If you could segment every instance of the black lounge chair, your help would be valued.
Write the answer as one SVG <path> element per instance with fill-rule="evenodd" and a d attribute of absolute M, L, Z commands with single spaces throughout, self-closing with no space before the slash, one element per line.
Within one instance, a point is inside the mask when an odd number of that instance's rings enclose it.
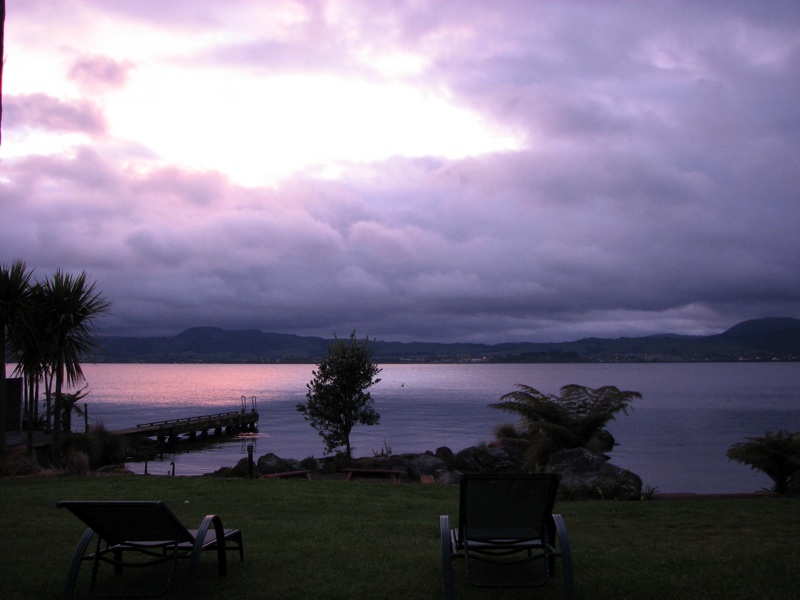
<path fill-rule="evenodd" d="M 532 587 L 545 585 L 554 574 L 556 558 L 561 558 L 566 599 L 573 599 L 575 594 L 569 542 L 564 522 L 560 515 L 552 513 L 560 476 L 555 474 L 511 475 L 464 475 L 460 489 L 459 523 L 457 528 L 451 529 L 448 515 L 440 516 L 441 549 L 446 600 L 452 600 L 454 592 L 453 559 L 464 559 L 466 580 L 475 587 Z M 527 565 L 526 569 L 509 570 Z M 540 560 L 541 570 L 535 563 Z"/>
<path fill-rule="evenodd" d="M 171 562 L 171 569 L 164 588 L 154 593 L 134 595 L 151 597 L 163 595 L 171 588 L 179 559 L 189 559 L 191 563 L 185 598 L 193 598 L 195 578 L 202 550 L 216 550 L 219 576 L 227 575 L 227 550 L 238 550 L 240 559 L 244 561 L 242 534 L 239 529 L 224 529 L 220 517 L 213 515 L 205 516 L 198 530 L 188 530 L 162 501 L 62 501 L 57 503 L 57 508 L 67 508 L 88 526 L 75 551 L 63 597 L 67 599 L 72 597 L 81 563 L 90 559 L 93 563 L 89 589 L 94 593 L 100 561 L 112 564 L 118 576 L 125 567 L 146 567 Z M 88 549 L 90 542 L 96 535 L 97 541 L 95 550 Z M 124 596 L 128 597 L 133 594 L 125 592 Z"/>

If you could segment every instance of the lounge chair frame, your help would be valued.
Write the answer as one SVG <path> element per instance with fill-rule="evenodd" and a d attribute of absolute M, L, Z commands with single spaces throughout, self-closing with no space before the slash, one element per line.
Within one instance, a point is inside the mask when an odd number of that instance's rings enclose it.
<path fill-rule="evenodd" d="M 454 593 L 453 560 L 464 559 L 466 581 L 477 587 L 535 587 L 544 585 L 554 576 L 556 559 L 560 559 L 566 598 L 573 600 L 575 593 L 570 546 L 565 523 L 561 516 L 552 512 L 560 478 L 558 474 L 493 475 L 479 474 L 467 474 L 461 482 L 458 527 L 451 529 L 448 515 L 440 515 L 441 548 L 445 594 L 446 600 L 452 600 Z M 540 573 L 521 581 L 506 581 L 496 578 L 489 580 L 477 578 L 473 572 L 471 561 L 488 562 L 503 568 L 541 561 L 543 566 Z"/>
<path fill-rule="evenodd" d="M 227 575 L 227 550 L 238 550 L 240 560 L 244 560 L 242 533 L 237 529 L 224 529 L 221 519 L 215 515 L 206 515 L 198 530 L 188 530 L 162 501 L 59 501 L 56 507 L 68 509 L 88 526 L 75 550 L 63 596 L 65 600 L 72 597 L 81 565 L 85 561 L 91 561 L 90 592 L 98 597 L 159 597 L 167 593 L 174 584 L 178 561 L 190 560 L 189 577 L 184 597 L 191 600 L 194 594 L 194 582 L 203 550 L 216 550 L 219 576 Z M 125 568 L 143 568 L 171 562 L 171 568 L 163 589 L 153 593 L 131 594 L 94 594 L 100 562 L 113 565 L 115 573 L 120 576 Z M 88 550 L 93 537 L 98 539 L 93 551 Z"/>

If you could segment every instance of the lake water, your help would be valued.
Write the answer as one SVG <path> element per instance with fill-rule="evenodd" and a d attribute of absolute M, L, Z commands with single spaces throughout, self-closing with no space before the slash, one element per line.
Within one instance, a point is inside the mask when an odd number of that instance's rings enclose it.
<path fill-rule="evenodd" d="M 637 473 L 646 484 L 665 492 L 723 493 L 757 491 L 772 484 L 766 476 L 725 458 L 729 445 L 771 430 L 800 431 L 800 363 L 682 363 L 678 364 L 534 364 L 382 365 L 381 382 L 371 389 L 382 422 L 377 426 L 355 428 L 351 436 L 355 456 L 370 456 L 387 446 L 395 453 L 420 452 L 446 446 L 456 451 L 492 438 L 495 425 L 514 421 L 513 415 L 486 408 L 521 382 L 549 394 L 557 394 L 561 386 L 572 383 L 595 387 L 610 385 L 644 394 L 627 416 L 621 414 L 609 427 L 619 443 L 610 454 L 612 463 Z M 246 455 L 246 441 L 256 442 L 255 457 L 271 452 L 279 456 L 298 459 L 323 456 L 323 441 L 294 407 L 305 398 L 305 385 L 311 378 L 314 365 L 207 365 L 105 364 L 84 366 L 89 392 L 89 421 L 117 429 L 152 421 L 240 409 L 242 396 L 256 398 L 260 419 L 258 435 L 251 439 L 217 438 L 201 450 L 168 454 L 148 464 L 148 473 L 167 474 L 173 461 L 177 475 L 200 475 L 235 463 Z M 128 464 L 134 472 L 143 472 L 144 464 Z"/>

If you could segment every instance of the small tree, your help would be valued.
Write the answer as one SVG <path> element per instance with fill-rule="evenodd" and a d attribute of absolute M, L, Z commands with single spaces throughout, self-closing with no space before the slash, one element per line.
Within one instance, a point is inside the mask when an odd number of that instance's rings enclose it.
<path fill-rule="evenodd" d="M 76 276 L 58 269 L 54 275 L 35 287 L 32 292 L 44 325 L 44 330 L 48 340 L 45 347 L 47 358 L 55 377 L 52 450 L 54 459 L 59 460 L 62 427 L 64 383 L 73 384 L 83 381 L 83 373 L 80 362 L 91 354 L 96 345 L 93 338 L 94 321 L 108 311 L 110 303 L 95 290 L 95 284 L 89 282 L 85 271 Z"/>
<path fill-rule="evenodd" d="M 6 376 L 6 361 L 8 350 L 14 350 L 13 343 L 10 348 L 6 343 L 12 341 L 19 332 L 26 326 L 31 292 L 30 284 L 31 274 L 23 260 L 17 260 L 9 265 L 0 263 L 0 457 L 5 457 L 7 450 L 7 440 L 6 433 L 9 424 L 6 423 L 7 405 Z"/>
<path fill-rule="evenodd" d="M 354 330 L 347 341 L 337 339 L 329 346 L 326 356 L 319 362 L 317 370 L 312 372 L 313 378 L 307 385 L 306 402 L 298 404 L 296 408 L 313 427 L 317 429 L 325 444 L 325 452 L 330 453 L 344 446 L 346 457 L 351 458 L 350 432 L 355 425 L 374 425 L 379 423 L 380 416 L 373 407 L 373 401 L 367 389 L 381 380 L 375 378 L 382 370 L 372 362 L 372 351 L 368 337 L 362 342 L 358 341 Z"/>
<path fill-rule="evenodd" d="M 788 492 L 788 483 L 790 478 L 795 472 L 800 471 L 800 432 L 794 433 L 781 430 L 776 433 L 766 431 L 763 437 L 749 437 L 747 441 L 734 444 L 727 450 L 726 454 L 729 459 L 749 466 L 753 469 L 765 473 L 774 483 L 773 492 L 784 494 Z"/>
<path fill-rule="evenodd" d="M 522 429 L 530 442 L 525 457 L 525 467 L 532 469 L 548 460 L 551 454 L 559 450 L 584 447 L 596 443 L 613 443 L 613 436 L 603 428 L 620 411 L 626 414 L 631 401 L 642 397 L 640 393 L 632 391 L 622 391 L 612 385 L 595 389 L 573 384 L 562 387 L 558 396 L 544 394 L 529 386 L 517 385 L 518 390 L 501 396 L 500 402 L 489 404 L 490 408 L 511 412 L 520 416 Z"/>

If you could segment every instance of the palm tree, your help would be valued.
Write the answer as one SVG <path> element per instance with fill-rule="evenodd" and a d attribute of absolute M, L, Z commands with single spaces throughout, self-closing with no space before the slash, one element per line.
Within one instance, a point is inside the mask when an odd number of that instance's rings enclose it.
<path fill-rule="evenodd" d="M 50 404 L 50 393 L 52 381 L 52 375 L 48 358 L 47 344 L 49 340 L 44 327 L 45 323 L 37 311 L 41 310 L 39 303 L 41 289 L 38 285 L 31 288 L 29 307 L 26 313 L 29 317 L 27 327 L 14 329 L 12 344 L 14 348 L 18 365 L 17 370 L 24 378 L 28 400 L 27 405 L 27 455 L 32 457 L 33 449 L 33 431 L 37 421 L 39 388 L 40 382 L 45 381 L 48 399 L 48 408 Z M 48 410 L 45 430 L 50 431 L 50 410 Z"/>
<path fill-rule="evenodd" d="M 528 437 L 529 443 L 525 459 L 526 467 L 532 469 L 546 462 L 553 453 L 559 450 L 584 447 L 599 439 L 609 438 L 610 434 L 603 428 L 620 411 L 626 414 L 630 403 L 635 399 L 642 397 L 640 393 L 632 391 L 622 391 L 612 385 L 595 389 L 573 384 L 562 387 L 559 396 L 546 395 L 529 386 L 519 384 L 516 391 L 501 396 L 500 402 L 489 404 L 490 408 L 511 412 L 520 416 L 522 429 Z"/>
<path fill-rule="evenodd" d="M 747 441 L 734 444 L 727 450 L 726 454 L 729 459 L 749 466 L 753 469 L 763 472 L 773 480 L 773 492 L 784 494 L 788 492 L 788 481 L 794 473 L 800 471 L 800 432 L 794 433 L 781 430 L 776 433 L 766 431 L 764 437 L 754 437 L 746 438 Z"/>
<path fill-rule="evenodd" d="M 7 407 L 6 378 L 6 361 L 7 343 L 15 329 L 23 327 L 27 319 L 25 313 L 30 297 L 30 280 L 32 273 L 28 272 L 25 262 L 21 260 L 16 260 L 10 265 L 0 264 L 0 456 L 5 456 L 7 451 L 6 423 Z"/>
<path fill-rule="evenodd" d="M 36 288 L 37 303 L 44 321 L 48 341 L 47 353 L 55 378 L 55 404 L 53 412 L 53 445 L 54 458 L 59 458 L 63 411 L 62 406 L 62 389 L 65 381 L 71 385 L 84 380 L 80 361 L 89 355 L 95 345 L 91 335 L 95 318 L 107 312 L 111 304 L 95 291 L 95 283 L 89 284 L 85 271 L 76 277 L 59 269 L 52 278 L 48 278 Z"/>

